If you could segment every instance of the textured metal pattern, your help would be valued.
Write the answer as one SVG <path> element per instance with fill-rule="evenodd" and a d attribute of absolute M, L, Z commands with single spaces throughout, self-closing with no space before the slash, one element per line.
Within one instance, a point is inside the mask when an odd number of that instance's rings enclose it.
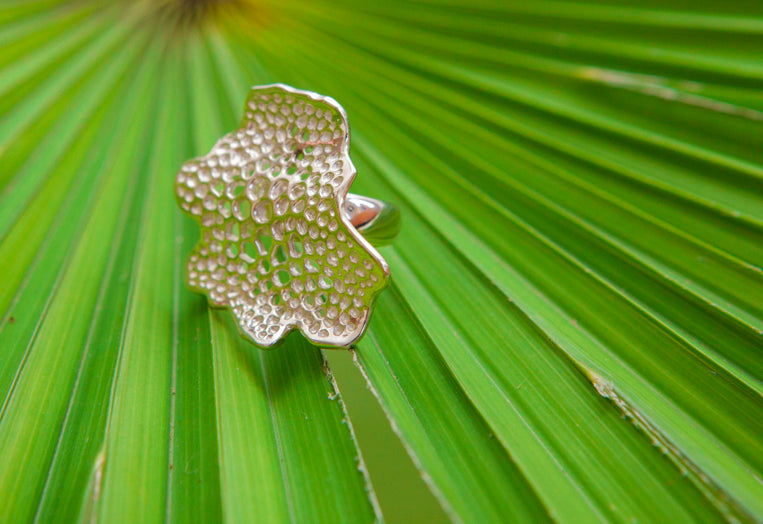
<path fill-rule="evenodd" d="M 390 270 L 381 255 L 355 230 L 342 213 L 345 196 L 356 172 L 349 156 L 348 122 L 343 108 L 332 99 L 279 84 L 252 88 L 246 101 L 244 118 L 240 128 L 219 139 L 208 155 L 185 162 L 176 177 L 176 195 L 180 206 L 201 225 L 201 239 L 186 262 L 189 287 L 208 296 L 211 305 L 231 308 L 243 332 L 261 347 L 271 346 L 296 327 L 315 344 L 332 347 L 348 346 L 361 336 L 367 324 L 375 295 L 386 285 Z"/>

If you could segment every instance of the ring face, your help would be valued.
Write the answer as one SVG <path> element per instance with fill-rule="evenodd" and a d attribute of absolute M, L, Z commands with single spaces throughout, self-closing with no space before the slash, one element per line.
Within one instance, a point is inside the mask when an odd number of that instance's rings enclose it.
<path fill-rule="evenodd" d="M 314 344 L 332 347 L 347 347 L 361 336 L 367 325 L 375 296 L 388 283 L 389 269 L 381 255 L 356 231 L 342 212 L 345 196 L 356 172 L 349 156 L 348 120 L 342 107 L 333 99 L 279 84 L 253 87 L 246 101 L 243 120 L 239 128 L 221 138 L 207 155 L 187 161 L 176 176 L 175 192 L 180 207 L 201 225 L 201 238 L 187 261 L 187 282 L 193 290 L 207 295 L 212 306 L 231 308 L 243 333 L 261 347 L 273 346 L 292 329 L 298 329 Z"/>

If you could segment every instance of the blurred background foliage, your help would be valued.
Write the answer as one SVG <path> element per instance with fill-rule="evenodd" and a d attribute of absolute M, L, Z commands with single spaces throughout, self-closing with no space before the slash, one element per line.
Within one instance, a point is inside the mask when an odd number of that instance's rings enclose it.
<path fill-rule="evenodd" d="M 0 522 L 183 522 L 352 522 L 387 521 L 540 522 L 667 522 L 760 521 L 763 517 L 763 235 L 763 10 L 759 2 L 702 0 L 470 1 L 146 0 L 137 2 L 4 0 L 0 7 Z M 359 173 L 352 191 L 392 201 L 403 210 L 404 227 L 394 246 L 383 248 L 394 282 L 381 296 L 368 333 L 353 351 L 329 354 L 347 409 L 321 351 L 294 335 L 276 351 L 260 352 L 239 338 L 227 312 L 209 310 L 203 298 L 184 289 L 181 267 L 199 232 L 174 206 L 173 175 L 185 159 L 206 153 L 217 138 L 237 125 L 249 86 L 280 82 L 332 96 L 346 108 L 352 129 L 351 152 Z"/>

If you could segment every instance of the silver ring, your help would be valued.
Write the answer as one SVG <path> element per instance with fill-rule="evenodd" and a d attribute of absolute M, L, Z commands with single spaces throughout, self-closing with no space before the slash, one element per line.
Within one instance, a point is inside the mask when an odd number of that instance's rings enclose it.
<path fill-rule="evenodd" d="M 191 289 L 207 296 L 211 306 L 230 308 L 243 334 L 261 348 L 274 347 L 291 331 L 300 330 L 311 342 L 326 347 L 348 347 L 360 338 L 368 323 L 375 298 L 389 281 L 389 266 L 374 246 L 390 244 L 400 228 L 400 214 L 395 207 L 380 200 L 347 193 L 356 172 L 349 155 L 349 127 L 344 109 L 331 98 L 279 84 L 252 87 L 244 106 L 244 117 L 239 128 L 221 138 L 207 155 L 186 161 L 176 176 L 175 192 L 178 205 L 201 226 L 201 238 L 187 260 L 187 282 Z"/>

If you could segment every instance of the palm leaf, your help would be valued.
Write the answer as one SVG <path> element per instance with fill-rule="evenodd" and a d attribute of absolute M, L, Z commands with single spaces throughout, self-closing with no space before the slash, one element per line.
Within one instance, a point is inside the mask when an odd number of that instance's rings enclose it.
<path fill-rule="evenodd" d="M 184 288 L 181 268 L 199 233 L 175 208 L 171 195 L 174 174 L 183 160 L 203 153 L 236 123 L 250 85 L 282 82 L 333 96 L 346 107 L 352 127 L 352 155 L 359 174 L 352 191 L 390 200 L 403 210 L 404 227 L 394 246 L 381 249 L 394 276 L 353 356 L 403 443 L 448 516 L 458 521 L 754 521 L 763 518 L 763 359 L 763 72 L 756 51 L 763 43 L 763 11 L 746 3 L 674 2 L 472 2 L 179 2 L 120 4 L 39 0 L 0 5 L 0 261 L 0 484 L 2 521 L 366 521 L 382 519 L 347 413 L 322 352 L 293 335 L 277 351 L 259 352 L 238 336 L 230 318 Z"/>

